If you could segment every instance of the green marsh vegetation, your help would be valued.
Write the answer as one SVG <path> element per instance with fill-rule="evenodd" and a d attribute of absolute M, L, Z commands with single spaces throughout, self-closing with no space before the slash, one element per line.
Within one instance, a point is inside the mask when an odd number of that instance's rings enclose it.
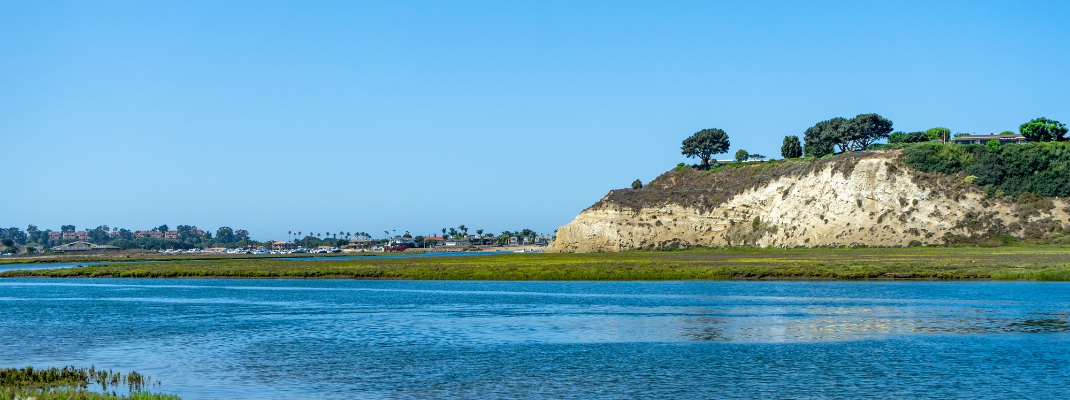
<path fill-rule="evenodd" d="M 94 367 L 86 368 L 69 367 L 38 369 L 32 367 L 18 368 L 0 368 L 0 400 L 16 399 L 111 400 L 125 399 L 134 400 L 177 400 L 178 396 L 152 393 L 145 391 L 149 386 L 158 386 L 159 382 L 152 383 L 151 377 L 132 371 L 126 374 L 110 370 L 99 370 Z M 115 389 L 124 385 L 128 394 L 116 394 Z M 100 392 L 89 391 L 89 386 L 99 386 Z"/>
<path fill-rule="evenodd" d="M 1070 248 L 1061 246 L 1008 246 L 1004 247 L 950 247 L 771 249 L 735 248 L 676 251 L 633 251 L 618 253 L 561 253 L 478 255 L 459 257 L 379 258 L 303 261 L 296 260 L 246 259 L 160 262 L 136 264 L 120 264 L 46 270 L 4 271 L 0 277 L 111 277 L 156 278 L 212 277 L 229 278 L 327 278 L 352 279 L 477 280 L 708 280 L 809 279 L 862 280 L 877 279 L 1070 281 Z"/>
<path fill-rule="evenodd" d="M 247 259 L 293 258 L 312 257 L 359 256 L 372 257 L 383 253 L 314 254 L 272 254 L 260 255 L 213 253 L 181 254 L 168 254 L 153 252 L 128 252 L 111 253 L 83 254 L 56 254 L 0 259 L 0 265 L 55 263 L 108 262 L 172 261 L 183 260 L 191 261 L 196 260 Z"/>

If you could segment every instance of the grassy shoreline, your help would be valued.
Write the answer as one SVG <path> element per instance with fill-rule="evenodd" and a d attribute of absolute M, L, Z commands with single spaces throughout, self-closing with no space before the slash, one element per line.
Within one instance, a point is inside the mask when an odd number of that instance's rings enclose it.
<path fill-rule="evenodd" d="M 77 368 L 70 366 L 59 368 L 35 368 L 31 366 L 23 368 L 0 368 L 0 399 L 77 400 L 180 400 L 177 396 L 150 392 L 145 390 L 159 385 L 159 381 L 153 382 L 151 377 L 140 374 L 135 371 L 124 373 L 111 370 L 99 370 L 92 366 L 88 368 Z M 117 394 L 115 390 L 125 386 L 124 394 Z M 89 390 L 90 386 L 100 386 L 99 392 Z"/>
<path fill-rule="evenodd" d="M 1025 246 L 984 248 L 966 247 L 912 248 L 812 249 L 719 249 L 664 252 L 635 251 L 618 253 L 556 254 L 497 254 L 460 257 L 382 258 L 304 261 L 261 258 L 178 260 L 163 262 L 130 263 L 44 270 L 14 270 L 0 273 L 0 278 L 29 277 L 221 278 L 308 278 L 450 280 L 748 280 L 767 279 L 862 280 L 885 279 L 946 280 L 1007 280 L 1070 281 L 1070 248 L 1059 246 Z"/>
<path fill-rule="evenodd" d="M 373 257 L 385 254 L 399 254 L 397 253 L 347 253 L 325 254 L 274 254 L 260 255 L 238 254 L 215 254 L 211 253 L 191 254 L 167 254 L 152 252 L 147 253 L 89 254 L 57 254 L 0 259 L 0 266 L 9 265 L 60 263 L 98 262 L 121 262 L 174 261 L 230 260 L 241 259 L 247 260 L 289 258 L 324 257 Z"/>

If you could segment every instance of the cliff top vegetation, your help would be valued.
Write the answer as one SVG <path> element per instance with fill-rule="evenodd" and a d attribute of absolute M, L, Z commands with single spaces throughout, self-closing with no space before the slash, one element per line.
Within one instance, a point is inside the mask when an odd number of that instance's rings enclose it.
<path fill-rule="evenodd" d="M 703 212 L 716 207 L 734 196 L 785 176 L 802 176 L 828 168 L 848 175 L 861 158 L 880 157 L 896 168 L 901 168 L 922 185 L 949 195 L 971 191 L 982 192 L 993 200 L 1020 202 L 1031 195 L 1046 197 L 1070 197 L 1070 142 L 1058 141 L 991 146 L 930 142 L 900 144 L 882 150 L 845 152 L 837 155 L 722 165 L 708 168 L 681 164 L 638 189 L 621 189 L 612 191 L 592 208 L 615 206 L 635 209 L 673 204 L 697 208 Z"/>

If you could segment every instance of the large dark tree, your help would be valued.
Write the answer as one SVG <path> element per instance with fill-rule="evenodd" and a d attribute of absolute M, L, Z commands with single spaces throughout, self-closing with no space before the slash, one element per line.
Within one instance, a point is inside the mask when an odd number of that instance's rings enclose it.
<path fill-rule="evenodd" d="M 798 158 L 802 156 L 803 152 L 800 141 L 797 137 L 793 135 L 789 135 L 784 138 L 781 151 L 781 154 L 784 159 Z"/>
<path fill-rule="evenodd" d="M 109 227 L 105 225 L 101 225 L 96 228 L 88 230 L 86 232 L 89 238 L 90 242 L 100 244 L 107 243 L 110 239 L 108 235 Z"/>
<path fill-rule="evenodd" d="M 807 129 L 804 133 L 804 151 L 807 156 L 812 157 L 821 157 L 833 153 L 837 144 L 841 142 L 842 131 L 848 121 L 843 118 L 838 117 L 828 120 L 822 121 Z"/>
<path fill-rule="evenodd" d="M 861 150 L 881 139 L 887 138 L 892 131 L 892 121 L 875 114 L 861 114 L 849 120 L 839 117 L 820 122 L 805 131 L 804 136 L 805 145 L 804 150 L 807 156 L 818 157 L 833 153 L 838 145 L 841 152 Z"/>
<path fill-rule="evenodd" d="M 1062 141 L 1067 139 L 1065 136 L 1068 131 L 1067 127 L 1058 121 L 1048 119 L 1041 117 L 1030 121 L 1020 126 L 1020 130 L 1021 134 L 1031 141 L 1041 142 L 1046 141 Z"/>
<path fill-rule="evenodd" d="M 220 227 L 216 233 L 216 239 L 223 243 L 230 243 L 236 241 L 233 229 L 228 227 Z"/>
<path fill-rule="evenodd" d="M 689 158 L 696 157 L 700 159 L 702 167 L 708 167 L 710 158 L 715 154 L 721 154 L 727 152 L 730 147 L 728 136 L 723 130 L 715 128 L 704 129 L 696 133 L 682 142 L 681 153 Z"/>
<path fill-rule="evenodd" d="M 892 131 L 892 121 L 882 117 L 874 112 L 869 114 L 861 114 L 850 120 L 842 127 L 838 145 L 845 151 L 863 150 L 870 145 L 881 139 L 887 138 Z"/>

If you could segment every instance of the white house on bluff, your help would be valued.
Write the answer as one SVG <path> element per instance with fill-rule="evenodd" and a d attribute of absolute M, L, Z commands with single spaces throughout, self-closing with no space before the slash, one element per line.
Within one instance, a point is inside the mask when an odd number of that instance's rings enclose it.
<path fill-rule="evenodd" d="M 960 144 L 979 144 L 983 145 L 992 140 L 998 140 L 1000 145 L 1013 144 L 1027 143 L 1028 139 L 1019 134 L 992 134 L 988 135 L 964 135 L 952 138 L 953 142 Z"/>

